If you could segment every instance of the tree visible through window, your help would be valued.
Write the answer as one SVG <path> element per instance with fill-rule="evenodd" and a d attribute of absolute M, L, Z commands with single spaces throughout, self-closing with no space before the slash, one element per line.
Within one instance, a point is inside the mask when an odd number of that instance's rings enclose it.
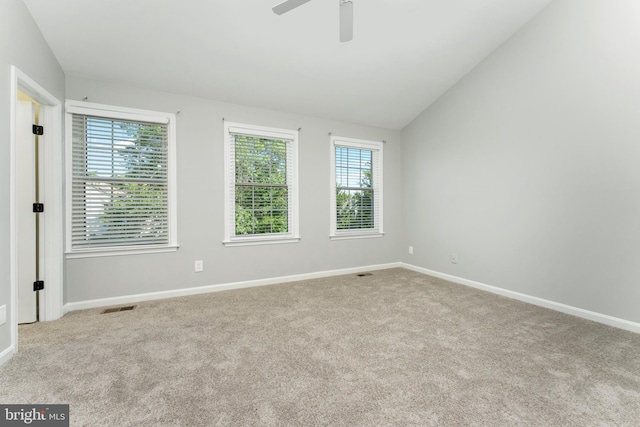
<path fill-rule="evenodd" d="M 298 131 L 235 123 L 225 122 L 225 175 L 226 179 L 225 192 L 225 245 L 259 244 L 277 242 L 289 243 L 299 241 L 298 228 L 297 155 Z"/>
<path fill-rule="evenodd" d="M 331 163 L 332 173 L 331 182 L 334 189 L 331 196 L 332 213 L 330 237 L 334 239 L 382 236 L 382 143 L 380 142 L 341 137 L 331 136 Z"/>
<path fill-rule="evenodd" d="M 235 135 L 235 229 L 236 235 L 246 235 L 284 233 L 288 232 L 288 195 L 286 153 L 286 141 L 246 136 L 242 135 Z"/>
<path fill-rule="evenodd" d="M 159 246 L 168 246 L 174 244 L 171 220 L 169 138 L 169 125 L 160 117 L 157 122 L 114 118 L 97 115 L 83 114 L 87 108 L 77 107 L 83 112 L 75 112 L 71 109 L 72 164 L 69 244 L 72 251 L 96 249 Z"/>
<path fill-rule="evenodd" d="M 337 221 L 336 226 L 337 230 L 354 229 L 372 229 L 374 225 L 374 191 L 372 187 L 372 151 L 368 150 L 336 146 L 336 209 Z"/>

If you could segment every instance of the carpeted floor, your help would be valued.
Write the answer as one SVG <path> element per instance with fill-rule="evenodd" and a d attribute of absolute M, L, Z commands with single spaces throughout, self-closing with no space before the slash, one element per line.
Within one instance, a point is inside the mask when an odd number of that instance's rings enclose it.
<path fill-rule="evenodd" d="M 0 403 L 69 403 L 72 426 L 109 426 L 258 426 L 410 426 L 640 426 L 640 335 L 627 332 L 447 282 L 403 269 L 390 269 L 363 278 L 352 275 L 142 303 L 133 311 L 104 314 L 98 309 L 70 313 L 59 321 L 19 327 L 20 352 L 0 370 Z"/>

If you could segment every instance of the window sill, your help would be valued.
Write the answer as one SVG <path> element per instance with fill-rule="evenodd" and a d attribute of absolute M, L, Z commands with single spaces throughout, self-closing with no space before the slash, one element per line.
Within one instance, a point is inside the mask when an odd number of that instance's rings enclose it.
<path fill-rule="evenodd" d="M 268 245 L 277 244 L 283 244 L 298 243 L 301 239 L 298 237 L 288 237 L 284 238 L 280 237 L 275 238 L 271 237 L 269 238 L 240 238 L 232 240 L 227 240 L 223 241 L 223 245 L 227 247 L 242 246 Z"/>
<path fill-rule="evenodd" d="M 125 247 L 116 249 L 114 248 L 94 249 L 79 251 L 67 252 L 65 255 L 67 260 L 68 259 L 91 258 L 96 257 L 121 256 L 128 255 L 137 255 L 175 252 L 176 252 L 180 245 L 173 245 L 171 246 L 149 247 L 140 248 L 132 247 Z"/>
<path fill-rule="evenodd" d="M 358 239 L 379 238 L 384 237 L 384 233 L 350 233 L 348 234 L 340 234 L 330 235 L 330 240 L 343 240 Z"/>

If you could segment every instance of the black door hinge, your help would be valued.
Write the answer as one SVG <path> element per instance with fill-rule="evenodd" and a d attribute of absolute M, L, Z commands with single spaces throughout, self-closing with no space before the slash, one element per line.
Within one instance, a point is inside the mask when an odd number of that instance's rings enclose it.
<path fill-rule="evenodd" d="M 33 206 L 33 212 L 36 213 L 43 213 L 44 211 L 44 204 L 42 203 L 34 203 Z"/>
<path fill-rule="evenodd" d="M 35 123 L 32 127 L 32 131 L 34 135 L 43 135 L 43 126 L 35 125 Z"/>
<path fill-rule="evenodd" d="M 33 284 L 33 290 L 36 291 L 43 290 L 44 288 L 44 281 L 35 281 Z"/>

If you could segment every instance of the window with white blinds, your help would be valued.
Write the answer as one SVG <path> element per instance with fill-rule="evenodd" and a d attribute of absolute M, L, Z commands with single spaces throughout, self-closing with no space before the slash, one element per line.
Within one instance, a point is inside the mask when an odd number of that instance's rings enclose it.
<path fill-rule="evenodd" d="M 383 234 L 382 219 L 382 142 L 368 141 L 332 136 L 330 140 L 331 154 L 331 201 L 332 211 L 330 237 L 335 238 L 378 237 Z"/>
<path fill-rule="evenodd" d="M 156 113 L 131 114 L 133 110 L 120 111 L 113 107 L 82 103 L 68 104 L 68 131 L 71 135 L 70 190 L 68 243 L 71 253 L 84 252 L 102 252 L 108 250 L 132 250 L 175 246 L 175 237 L 173 195 L 173 139 L 171 115 Z"/>
<path fill-rule="evenodd" d="M 225 164 L 226 212 L 225 245 L 295 242 L 299 239 L 298 230 L 297 151 L 297 131 L 278 129 L 235 123 L 225 122 L 225 144 L 226 160 Z"/>

